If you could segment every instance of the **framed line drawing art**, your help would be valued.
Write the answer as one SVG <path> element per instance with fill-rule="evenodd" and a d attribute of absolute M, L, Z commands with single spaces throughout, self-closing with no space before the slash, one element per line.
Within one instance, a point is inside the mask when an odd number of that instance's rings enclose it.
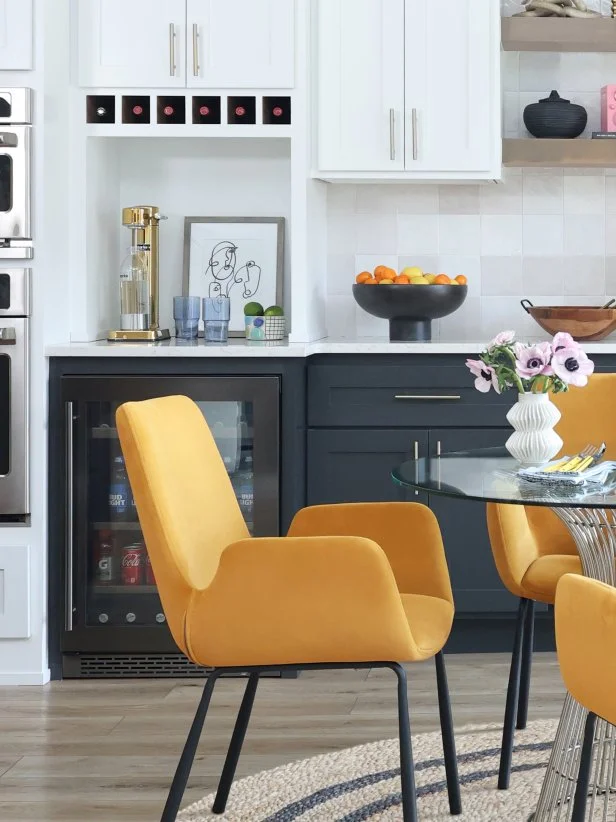
<path fill-rule="evenodd" d="M 230 300 L 229 336 L 244 337 L 244 305 L 249 302 L 258 302 L 265 308 L 274 305 L 282 305 L 285 228 L 285 218 L 249 217 L 185 217 L 183 275 L 183 295 L 205 297 L 227 296 Z"/>

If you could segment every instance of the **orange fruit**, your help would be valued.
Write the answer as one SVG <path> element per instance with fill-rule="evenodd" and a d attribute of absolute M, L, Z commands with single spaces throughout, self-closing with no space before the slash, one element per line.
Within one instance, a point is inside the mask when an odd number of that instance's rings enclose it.
<path fill-rule="evenodd" d="M 439 274 L 434 280 L 433 284 L 440 285 L 449 285 L 451 282 L 449 277 L 445 274 Z"/>
<path fill-rule="evenodd" d="M 374 272 L 374 278 L 378 281 L 385 277 L 389 269 L 385 265 L 380 265 L 375 267 Z"/>
<path fill-rule="evenodd" d="M 387 267 L 386 270 L 386 275 L 385 275 L 387 279 L 395 280 L 395 279 L 398 274 L 398 273 L 395 269 Z"/>
<path fill-rule="evenodd" d="M 459 284 L 462 285 L 466 285 L 468 281 L 466 276 L 464 275 L 459 275 L 455 277 L 455 281 Z"/>
<path fill-rule="evenodd" d="M 379 281 L 379 285 L 386 284 L 393 284 L 393 280 L 388 278 L 383 278 Z"/>
<path fill-rule="evenodd" d="M 363 284 L 368 285 L 374 285 L 378 284 L 378 281 L 373 277 L 369 278 L 371 279 L 365 281 Z"/>
<path fill-rule="evenodd" d="M 397 275 L 394 279 L 394 283 L 397 284 L 409 284 L 410 282 L 409 278 L 405 275 L 403 274 L 399 274 L 401 275 Z"/>
<path fill-rule="evenodd" d="M 363 271 L 356 276 L 356 283 L 361 284 L 366 282 L 367 280 L 372 279 L 372 275 L 371 273 L 367 271 Z"/>

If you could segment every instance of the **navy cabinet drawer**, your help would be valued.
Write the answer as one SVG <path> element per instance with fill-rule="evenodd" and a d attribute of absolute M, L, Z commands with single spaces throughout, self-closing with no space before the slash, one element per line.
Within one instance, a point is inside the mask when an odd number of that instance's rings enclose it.
<path fill-rule="evenodd" d="M 383 357 L 378 355 L 373 357 L 347 359 L 331 363 L 332 357 L 308 366 L 308 425 L 312 427 L 369 427 L 400 426 L 445 427 L 506 426 L 505 413 L 514 401 L 513 395 L 481 394 L 475 390 L 472 377 L 465 365 L 465 356 L 444 356 L 432 355 Z"/>

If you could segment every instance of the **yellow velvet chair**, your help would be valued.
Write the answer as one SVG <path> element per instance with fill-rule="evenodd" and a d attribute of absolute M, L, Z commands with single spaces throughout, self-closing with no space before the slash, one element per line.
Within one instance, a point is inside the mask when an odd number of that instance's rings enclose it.
<path fill-rule="evenodd" d="M 507 589 L 520 599 L 506 702 L 498 784 L 502 790 L 509 787 L 515 725 L 520 730 L 526 727 L 534 635 L 534 602 L 554 604 L 557 583 L 565 573 L 581 573 L 581 564 L 575 544 L 566 527 L 551 510 L 541 507 L 487 504 L 488 528 L 493 555 L 500 578 Z M 616 459 L 616 374 L 594 374 L 583 389 L 571 388 L 568 392 L 552 396 L 563 417 L 556 428 L 564 443 L 563 453 L 575 454 L 589 443 L 607 442 L 607 458 Z"/>
<path fill-rule="evenodd" d="M 226 470 L 211 433 L 197 405 L 185 397 L 175 396 L 122 405 L 116 413 L 117 427 L 142 529 L 170 630 L 179 648 L 197 665 L 212 667 L 167 799 L 161 822 L 175 820 L 191 769 L 214 685 L 223 672 L 250 674 L 213 806 L 214 813 L 224 813 L 261 673 L 282 670 L 387 667 L 397 675 L 403 815 L 405 822 L 414 822 L 417 817 L 405 670 L 399 662 L 436 658 L 438 696 L 451 813 L 461 813 L 454 735 L 442 649 L 449 635 L 454 615 L 453 597 L 439 527 L 430 509 L 415 503 L 361 504 L 313 507 L 298 512 L 285 538 L 250 538 Z"/>
<path fill-rule="evenodd" d="M 579 576 L 566 575 L 558 582 L 555 609 L 555 620 L 558 657 L 561 671 L 566 687 L 575 700 L 590 711 L 586 722 L 571 822 L 584 822 L 593 754 L 593 744 L 597 716 L 614 725 L 616 720 L 616 588 L 595 580 Z"/>

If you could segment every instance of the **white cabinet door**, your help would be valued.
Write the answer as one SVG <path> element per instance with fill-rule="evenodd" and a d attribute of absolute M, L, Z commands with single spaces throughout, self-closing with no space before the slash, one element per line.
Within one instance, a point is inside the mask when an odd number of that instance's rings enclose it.
<path fill-rule="evenodd" d="M 187 74 L 189 87 L 214 88 L 289 88 L 294 85 L 294 0 L 187 0 Z"/>
<path fill-rule="evenodd" d="M 33 68 L 33 0 L 0 0 L 0 70 L 29 70 Z"/>
<path fill-rule="evenodd" d="M 318 0 L 318 168 L 323 171 L 394 171 L 404 169 L 403 123 L 404 109 L 404 0 Z"/>
<path fill-rule="evenodd" d="M 406 167 L 408 171 L 456 172 L 490 170 L 494 165 L 495 141 L 500 138 L 499 75 L 499 0 L 406 0 L 405 14 L 406 46 Z"/>
<path fill-rule="evenodd" d="M 148 0 L 146 4 L 127 0 L 78 0 L 79 85 L 89 87 L 185 87 L 186 45 L 186 15 L 185 0 Z"/>

